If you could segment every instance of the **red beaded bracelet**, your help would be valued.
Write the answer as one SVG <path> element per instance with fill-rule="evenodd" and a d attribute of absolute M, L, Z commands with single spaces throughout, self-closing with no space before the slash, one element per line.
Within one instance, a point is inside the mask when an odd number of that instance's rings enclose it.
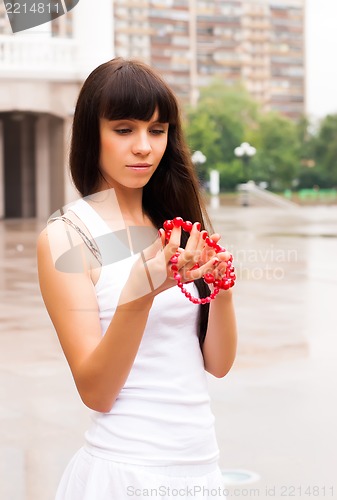
<path fill-rule="evenodd" d="M 178 251 L 170 260 L 173 276 L 182 292 L 193 304 L 203 304 L 210 303 L 217 295 L 221 289 L 227 290 L 235 285 L 236 276 L 234 268 L 232 264 L 233 256 L 223 247 L 218 244 L 209 237 L 207 232 L 203 232 L 203 237 L 207 245 L 214 250 L 216 254 L 220 252 L 227 252 L 229 255 L 225 265 L 227 265 L 225 275 L 221 280 L 215 278 L 215 276 L 211 273 L 207 273 L 201 277 L 208 284 L 213 284 L 214 288 L 213 292 L 207 297 L 203 298 L 193 297 L 190 292 L 187 291 L 182 282 L 182 278 L 178 270 L 177 264 L 179 255 L 180 255 Z M 176 217 L 172 220 L 166 220 L 163 225 L 165 232 L 165 237 L 166 241 L 169 241 L 172 229 L 181 227 L 186 232 L 190 233 L 194 224 L 189 221 L 185 221 L 180 217 Z M 199 264 L 198 263 L 190 269 L 192 270 L 198 268 Z"/>

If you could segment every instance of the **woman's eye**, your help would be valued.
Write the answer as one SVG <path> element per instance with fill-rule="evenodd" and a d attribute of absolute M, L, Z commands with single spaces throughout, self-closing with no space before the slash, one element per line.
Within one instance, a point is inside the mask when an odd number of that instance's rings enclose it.
<path fill-rule="evenodd" d="M 164 134 L 165 132 L 165 130 L 161 129 L 152 129 L 151 132 L 153 135 L 157 135 Z"/>
<path fill-rule="evenodd" d="M 123 129 L 116 129 L 115 132 L 121 135 L 125 135 L 131 132 L 131 129 L 125 128 L 121 128 Z"/>

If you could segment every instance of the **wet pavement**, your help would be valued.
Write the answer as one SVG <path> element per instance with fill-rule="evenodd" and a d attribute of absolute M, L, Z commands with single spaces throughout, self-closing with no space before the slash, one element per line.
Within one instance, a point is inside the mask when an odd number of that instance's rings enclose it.
<path fill-rule="evenodd" d="M 337 335 L 336 320 L 337 296 L 337 207 L 302 207 L 298 209 L 259 207 L 220 206 L 209 210 L 216 230 L 223 235 L 222 242 L 234 255 L 238 277 L 235 289 L 235 298 L 239 330 L 239 347 L 237 359 L 230 373 L 223 379 L 208 378 L 221 455 L 220 465 L 226 472 L 230 469 L 251 471 L 259 475 L 259 481 L 228 485 L 229 498 L 299 499 L 312 497 L 322 499 L 337 497 L 337 402 Z M 59 478 L 69 459 L 80 446 L 90 415 L 79 399 L 69 370 L 39 293 L 36 269 L 35 240 L 44 223 L 36 221 L 0 220 L 0 377 L 0 498 L 6 500 L 53 500 Z"/>

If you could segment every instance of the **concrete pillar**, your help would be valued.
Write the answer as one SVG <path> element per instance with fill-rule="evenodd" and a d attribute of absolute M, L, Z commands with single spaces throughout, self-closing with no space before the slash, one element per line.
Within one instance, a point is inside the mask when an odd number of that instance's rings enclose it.
<path fill-rule="evenodd" d="M 36 155 L 36 214 L 37 218 L 45 221 L 48 219 L 51 210 L 50 205 L 50 157 L 49 150 L 50 146 L 49 141 L 49 117 L 46 115 L 42 115 L 38 117 L 36 124 L 36 139 L 35 143 Z"/>
<path fill-rule="evenodd" d="M 35 163 L 35 118 L 31 116 L 26 115 L 21 122 L 21 133 L 22 139 L 21 146 L 22 150 L 21 163 L 21 169 L 22 173 L 21 184 L 22 210 L 21 216 L 25 218 L 30 217 L 35 217 L 36 213 L 35 203 L 36 199 Z"/>
<path fill-rule="evenodd" d="M 5 195 L 4 188 L 5 188 L 4 175 L 4 145 L 3 126 L 3 122 L 0 118 L 0 219 L 4 218 L 4 204 L 5 198 L 4 200 Z"/>
<path fill-rule="evenodd" d="M 49 117 L 49 160 L 50 170 L 49 179 L 50 183 L 49 187 L 50 197 L 50 207 L 51 213 L 53 213 L 64 205 L 64 170 L 63 166 L 64 162 L 64 143 L 63 120 L 57 117 Z"/>
<path fill-rule="evenodd" d="M 70 174 L 69 165 L 69 158 L 71 135 L 71 131 L 73 116 L 67 116 L 64 120 L 63 134 L 64 140 L 64 203 L 65 205 L 70 203 L 77 199 L 80 196 L 72 182 Z"/>
<path fill-rule="evenodd" d="M 22 125 L 21 125 L 24 115 L 20 113 L 13 113 L 5 118 L 4 133 L 4 142 L 5 146 L 4 151 L 5 177 L 4 183 L 5 201 L 5 216 L 9 218 L 16 218 L 22 216 Z"/>
<path fill-rule="evenodd" d="M 84 80 L 91 71 L 101 64 L 107 61 L 113 57 L 113 21 L 112 0 L 101 0 L 97 3 L 90 0 L 81 0 L 73 10 L 74 22 L 74 37 L 78 46 L 78 63 L 79 77 Z"/>

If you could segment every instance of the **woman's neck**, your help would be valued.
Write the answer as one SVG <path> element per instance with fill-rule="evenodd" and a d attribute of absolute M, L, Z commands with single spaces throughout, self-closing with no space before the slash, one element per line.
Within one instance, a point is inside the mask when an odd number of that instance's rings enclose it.
<path fill-rule="evenodd" d="M 101 190 L 96 193 L 92 194 L 89 198 L 92 205 L 105 219 L 123 219 L 126 225 L 133 226 L 143 226 L 152 225 L 152 223 L 148 216 L 144 213 L 142 205 L 142 189 L 133 189 L 131 190 L 111 188 L 107 188 Z"/>

